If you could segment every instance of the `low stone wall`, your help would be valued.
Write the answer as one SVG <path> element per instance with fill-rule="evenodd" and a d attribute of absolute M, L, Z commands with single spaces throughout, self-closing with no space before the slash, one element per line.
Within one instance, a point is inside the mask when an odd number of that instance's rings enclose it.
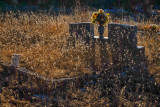
<path fill-rule="evenodd" d="M 51 77 L 47 77 L 32 71 L 25 69 L 27 68 L 19 67 L 14 67 L 13 65 L 4 63 L 0 63 L 0 65 L 3 69 L 3 75 L 6 75 L 7 79 L 3 80 L 1 81 L 3 81 L 2 85 L 7 86 L 12 83 L 12 81 L 16 80 L 19 85 L 23 84 L 24 83 L 29 83 L 31 88 L 28 89 L 30 90 L 24 89 L 26 87 L 19 87 L 18 86 L 19 90 L 29 92 L 33 94 L 43 94 L 48 96 L 49 97 L 54 95 L 55 96 L 61 96 L 68 90 L 72 90 L 77 88 L 81 88 L 84 87 L 85 83 L 94 79 L 95 80 L 97 76 L 97 75 L 93 73 L 92 75 L 83 75 L 75 77 L 69 78 L 65 78 L 55 79 Z M 35 84 L 38 87 L 34 87 Z"/>

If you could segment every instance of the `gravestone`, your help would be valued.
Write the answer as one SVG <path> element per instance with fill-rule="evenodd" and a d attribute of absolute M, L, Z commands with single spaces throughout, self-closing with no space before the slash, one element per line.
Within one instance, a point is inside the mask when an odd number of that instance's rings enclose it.
<path fill-rule="evenodd" d="M 20 57 L 21 56 L 17 54 L 13 54 L 12 59 L 11 66 L 16 67 L 18 67 Z"/>
<path fill-rule="evenodd" d="M 133 54 L 134 54 L 134 58 L 133 56 L 135 63 L 136 61 L 136 65 L 137 64 L 140 66 L 147 66 L 147 63 L 145 53 L 145 47 L 143 46 L 137 46 L 136 49 Z"/>
<path fill-rule="evenodd" d="M 132 59 L 133 53 L 135 50 L 137 46 L 137 26 L 127 25 L 123 24 L 112 23 L 108 24 L 108 35 L 109 41 L 111 45 L 112 53 L 112 57 L 114 66 L 118 66 L 124 68 L 122 67 L 133 66 L 131 65 L 135 62 L 132 63 L 132 61 L 135 59 Z"/>
<path fill-rule="evenodd" d="M 90 43 L 92 46 L 92 48 L 87 48 L 86 46 L 86 51 L 90 52 L 92 52 L 90 51 L 95 52 L 93 46 L 94 48 L 94 41 L 93 43 L 94 33 L 94 25 L 92 23 L 88 22 L 84 22 L 82 23 L 75 23 L 69 24 L 70 40 L 69 38 L 70 45 L 75 47 L 76 46 L 80 43 L 78 42 L 86 42 L 84 43 L 88 46 Z M 91 57 L 86 60 L 88 65 L 89 66 L 94 67 L 94 57 L 95 57 L 93 53 L 92 56 L 88 56 L 86 57 Z M 90 60 L 91 58 L 92 60 L 92 61 Z"/>
<path fill-rule="evenodd" d="M 86 22 L 87 23 L 83 22 L 85 23 L 74 23 L 69 25 L 69 29 L 70 35 L 72 39 L 73 44 L 75 44 L 76 40 L 83 40 L 87 43 L 89 43 L 90 38 L 93 38 L 94 36 L 94 27 L 92 23 Z"/>
<path fill-rule="evenodd" d="M 107 61 L 108 57 L 112 57 L 109 59 L 112 59 L 113 67 L 120 69 L 122 68 L 131 67 L 135 66 L 139 64 L 143 65 L 146 60 L 145 59 L 145 48 L 142 46 L 137 46 L 137 26 L 131 25 L 120 24 L 114 23 L 109 23 L 108 26 L 108 37 L 104 37 L 103 39 L 98 36 L 94 36 L 94 28 L 93 24 L 89 23 L 74 23 L 69 25 L 69 29 L 73 44 L 74 45 L 75 45 L 76 41 L 84 41 L 87 43 L 91 43 L 91 48 L 92 53 L 95 53 L 95 44 L 98 43 L 100 47 L 100 51 L 99 49 L 100 54 L 101 66 L 102 70 L 106 69 L 107 67 Z M 92 60 L 90 60 L 90 62 L 93 68 L 94 69 L 96 57 L 98 57 L 94 55 L 96 54 L 92 54 Z M 112 56 L 106 55 L 107 53 L 106 46 L 107 48 L 106 43 L 110 45 L 111 52 Z"/>
<path fill-rule="evenodd" d="M 104 39 L 100 38 L 100 36 L 94 36 L 93 40 L 92 47 L 93 52 L 92 53 L 95 53 L 96 50 L 95 47 L 96 42 L 97 44 L 100 48 L 99 50 L 100 54 L 100 58 L 99 56 L 100 60 L 100 71 L 104 71 L 104 70 L 108 69 L 110 64 L 109 63 L 109 57 L 110 57 L 108 53 L 107 46 L 108 48 L 107 44 L 108 46 L 108 40 L 109 42 L 108 37 L 106 37 L 102 38 Z M 93 66 L 96 60 L 97 56 L 96 56 L 93 54 L 94 56 L 92 61 L 93 65 L 92 63 Z"/>

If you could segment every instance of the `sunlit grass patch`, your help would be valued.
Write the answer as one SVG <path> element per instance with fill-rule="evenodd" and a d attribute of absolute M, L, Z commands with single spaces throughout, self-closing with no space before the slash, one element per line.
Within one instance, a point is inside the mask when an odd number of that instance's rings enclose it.
<path fill-rule="evenodd" d="M 76 11 L 74 15 L 66 15 L 62 14 L 58 15 L 53 15 L 45 13 L 35 13 L 31 12 L 27 13 L 17 12 L 19 13 L 10 12 L 0 15 L 0 59 L 7 62 L 11 63 L 11 58 L 13 53 L 21 54 L 20 66 L 23 66 L 29 69 L 47 76 L 52 76 L 56 78 L 77 76 L 81 74 L 90 73 L 92 67 L 86 62 L 92 57 L 87 57 L 95 53 L 90 53 L 86 45 L 82 43 L 77 47 L 68 46 L 69 28 L 69 23 L 86 22 L 90 22 L 90 18 L 93 12 L 88 11 L 84 12 L 80 12 Z M 138 34 L 138 45 L 145 46 L 146 50 L 146 54 L 148 58 L 150 66 L 154 65 L 159 66 L 157 63 L 159 60 L 159 35 L 150 32 L 146 32 L 146 34 L 142 35 Z M 147 25 L 151 24 L 151 21 L 141 22 L 135 22 L 132 20 L 126 21 L 119 18 L 111 18 L 110 22 L 116 22 L 124 24 L 137 25 L 139 29 L 143 28 Z M 98 47 L 96 47 L 95 55 L 100 56 Z M 105 26 L 105 31 L 104 36 L 107 36 L 108 33 L 107 26 Z M 97 27 L 95 24 L 95 35 L 98 35 Z M 100 66 L 98 57 L 97 57 L 96 66 Z M 152 72 L 152 69 L 149 70 Z M 159 24 L 158 27 L 159 30 Z"/>
<path fill-rule="evenodd" d="M 69 23 L 82 22 L 90 22 L 91 12 L 87 11 L 88 12 L 78 12 L 73 15 L 65 15 L 61 14 L 57 16 L 44 13 L 13 13 L 15 12 L 6 13 L 4 19 L 3 15 L 0 15 L 0 61 L 11 63 L 12 53 L 20 54 L 20 66 L 26 67 L 26 68 L 43 75 L 55 78 L 73 77 L 92 73 L 91 64 L 87 63 L 92 61 L 93 55 L 95 55 L 96 59 L 95 64 L 98 69 L 101 65 L 100 56 L 100 46 L 96 45 L 95 48 L 95 53 L 92 52 L 92 48 L 88 45 L 81 41 L 77 41 L 76 46 L 70 46 L 68 42 L 69 32 Z M 149 96 L 156 96 L 153 91 L 154 85 L 148 79 L 148 83 L 144 82 L 147 78 L 139 76 L 137 77 L 132 77 L 135 75 L 126 76 L 125 75 L 121 82 L 115 75 L 111 75 L 111 78 L 107 77 L 97 78 L 97 83 L 95 87 L 89 86 L 74 90 L 70 90 L 65 94 L 69 98 L 65 100 L 59 100 L 59 105 L 65 103 L 71 106 L 106 106 L 113 105 L 117 106 L 118 104 L 124 106 L 124 105 L 131 106 L 145 106 L 154 103 L 153 99 Z M 145 54 L 148 58 L 149 66 L 148 66 L 150 74 L 153 74 L 157 82 L 160 83 L 159 77 L 160 65 L 160 36 L 153 32 L 148 31 L 143 34 L 138 33 L 138 45 L 145 46 Z M 29 101 L 18 100 L 13 97 L 14 93 L 13 88 L 18 87 L 16 79 L 15 81 L 11 81 L 10 87 L 6 87 L 2 89 L 3 93 L 0 93 L 0 101 L 3 105 L 1 106 L 13 106 L 13 104 L 11 103 L 29 106 Z M 139 29 L 144 26 L 153 22 L 136 22 L 132 20 L 128 21 L 121 20 L 120 18 L 112 19 L 111 17 L 111 22 L 115 22 L 123 24 L 137 25 Z M 108 43 L 106 47 L 108 58 L 108 64 L 112 66 L 112 61 L 109 44 Z M 23 83 L 19 86 L 25 86 L 28 90 L 34 87 L 38 88 L 37 84 Z M 137 87 L 134 81 L 140 81 L 139 88 L 138 87 L 135 92 L 131 90 Z M 95 35 L 98 36 L 97 26 L 95 24 Z M 107 30 L 107 26 L 105 26 L 105 31 L 104 36 L 107 36 L 108 32 Z M 145 87 L 152 92 L 143 92 Z M 122 82 L 124 86 L 122 88 L 118 83 Z M 125 81 L 126 77 L 129 79 Z M 149 84 L 151 85 L 143 85 L 145 84 Z"/>

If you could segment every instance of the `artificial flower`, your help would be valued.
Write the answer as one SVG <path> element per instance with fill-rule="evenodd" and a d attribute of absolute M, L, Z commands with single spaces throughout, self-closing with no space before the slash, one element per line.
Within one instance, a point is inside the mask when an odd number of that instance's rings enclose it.
<path fill-rule="evenodd" d="M 94 12 L 92 15 L 91 20 L 92 18 L 92 22 L 93 24 L 98 23 L 100 25 L 104 25 L 108 23 L 109 21 L 109 13 L 105 14 L 103 10 L 101 9 L 100 8 L 98 12 Z"/>

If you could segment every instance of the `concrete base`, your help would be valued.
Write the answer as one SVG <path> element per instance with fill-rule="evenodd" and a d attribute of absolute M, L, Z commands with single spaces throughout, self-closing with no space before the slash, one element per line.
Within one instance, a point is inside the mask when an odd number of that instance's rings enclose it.
<path fill-rule="evenodd" d="M 107 42 L 108 44 L 109 40 L 108 37 L 104 37 L 103 39 L 100 39 L 99 36 L 94 36 L 93 40 L 94 38 L 94 41 L 100 41 Z"/>

